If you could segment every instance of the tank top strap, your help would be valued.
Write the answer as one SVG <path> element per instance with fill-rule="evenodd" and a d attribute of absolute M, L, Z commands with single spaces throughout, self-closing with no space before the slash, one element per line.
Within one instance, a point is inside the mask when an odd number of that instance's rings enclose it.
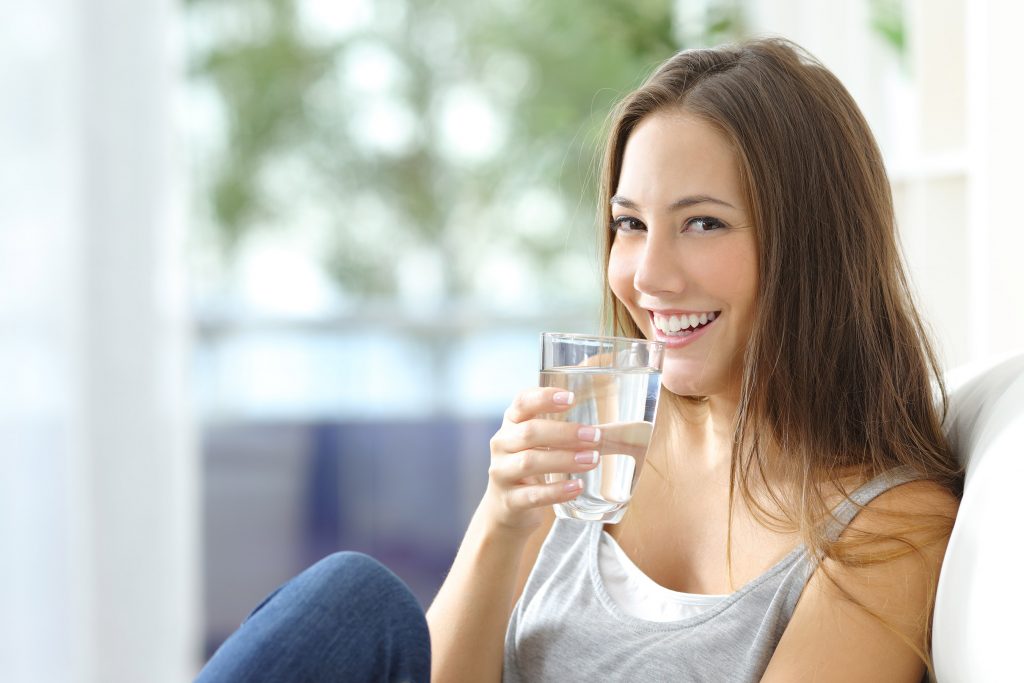
<path fill-rule="evenodd" d="M 829 539 L 834 541 L 838 538 L 862 508 L 878 496 L 899 485 L 921 479 L 920 473 L 908 466 L 901 466 L 883 472 L 861 486 L 832 510 L 832 518 L 829 522 L 826 532 Z"/>

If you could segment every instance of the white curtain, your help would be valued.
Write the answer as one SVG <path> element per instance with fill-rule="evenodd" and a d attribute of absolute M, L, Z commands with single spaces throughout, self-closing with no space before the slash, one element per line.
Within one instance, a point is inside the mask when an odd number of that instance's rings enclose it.
<path fill-rule="evenodd" d="M 173 127 L 176 84 L 181 70 L 176 29 L 178 6 L 170 0 L 17 0 L 0 4 L 0 302 L 0 681 L 131 683 L 190 680 L 199 664 L 197 464 L 188 410 L 181 190 L 177 170 L 181 158 Z"/>

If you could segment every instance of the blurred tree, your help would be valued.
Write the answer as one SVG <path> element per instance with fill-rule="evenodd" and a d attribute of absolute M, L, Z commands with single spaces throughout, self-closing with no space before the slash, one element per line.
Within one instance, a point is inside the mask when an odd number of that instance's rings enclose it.
<path fill-rule="evenodd" d="M 898 55 L 902 64 L 907 66 L 907 56 L 905 6 L 903 0 L 869 0 L 869 11 L 871 27 Z"/>
<path fill-rule="evenodd" d="M 432 0 L 378 0 L 372 4 L 342 3 L 332 11 L 356 15 L 365 10 L 368 20 L 331 33 L 316 24 L 327 0 L 187 0 L 193 31 L 206 37 L 191 49 L 191 73 L 195 83 L 212 85 L 224 108 L 226 128 L 220 156 L 210 177 L 199 175 L 198 205 L 205 208 L 227 255 L 252 231 L 309 220 L 326 221 L 331 240 L 323 261 L 345 291 L 364 297 L 394 297 L 407 266 L 433 268 L 439 297 L 457 298 L 485 294 L 487 280 L 480 272 L 495 254 L 520 254 L 555 291 L 570 274 L 558 265 L 568 252 L 593 256 L 593 203 L 601 128 L 612 103 L 681 45 L 677 36 L 696 34 L 673 25 L 672 0 Z M 702 31 L 716 40 L 735 36 L 742 30 L 738 1 L 711 2 Z"/>

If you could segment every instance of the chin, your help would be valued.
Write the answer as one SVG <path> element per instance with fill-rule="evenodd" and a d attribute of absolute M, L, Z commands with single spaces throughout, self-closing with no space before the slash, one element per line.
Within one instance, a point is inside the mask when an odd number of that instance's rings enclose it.
<path fill-rule="evenodd" d="M 705 382 L 693 381 L 693 378 L 682 378 L 663 375 L 662 376 L 662 385 L 665 389 L 673 394 L 680 396 L 705 396 L 713 392 L 709 392 Z"/>
<path fill-rule="evenodd" d="M 662 386 L 671 393 L 680 396 L 705 397 L 722 393 L 728 390 L 730 384 L 721 377 L 710 371 L 705 366 L 686 372 L 663 372 L 661 379 Z"/>

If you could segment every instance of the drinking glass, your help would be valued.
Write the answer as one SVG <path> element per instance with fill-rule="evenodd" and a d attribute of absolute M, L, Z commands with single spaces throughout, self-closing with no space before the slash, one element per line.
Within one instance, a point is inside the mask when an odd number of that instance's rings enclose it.
<path fill-rule="evenodd" d="M 554 506 L 558 517 L 615 523 L 620 521 L 632 496 L 645 459 L 652 432 L 659 394 L 664 345 L 660 342 L 626 338 L 591 336 L 545 332 L 541 336 L 542 354 L 540 380 L 541 386 L 561 388 L 573 392 L 576 398 L 569 410 L 543 417 L 596 426 L 601 430 L 598 466 L 588 472 L 546 475 L 547 482 L 582 479 L 584 489 L 574 500 Z"/>

